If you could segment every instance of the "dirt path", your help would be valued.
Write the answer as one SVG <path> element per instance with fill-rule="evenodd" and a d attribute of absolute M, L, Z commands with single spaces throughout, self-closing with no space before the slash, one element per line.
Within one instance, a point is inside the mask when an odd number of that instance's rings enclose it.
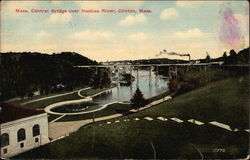
<path fill-rule="evenodd" d="M 67 136 L 71 133 L 75 132 L 76 131 L 81 127 L 85 125 L 93 122 L 93 119 L 89 119 L 85 120 L 76 121 L 64 122 L 55 122 L 49 123 L 49 137 L 52 139 L 56 139 Z M 121 114 L 117 114 L 113 115 L 103 117 L 97 118 L 96 117 L 95 121 L 101 121 L 115 118 L 120 117 L 123 115 Z"/>
<path fill-rule="evenodd" d="M 49 99 L 53 98 L 67 95 L 75 93 L 76 93 L 80 90 L 76 90 L 76 91 L 69 92 L 61 94 L 59 94 L 51 96 L 46 97 L 33 100 L 21 103 L 21 105 L 25 105 L 35 102 Z M 81 91 L 86 90 L 91 88 L 92 87 L 88 87 L 86 88 L 80 89 Z"/>
<path fill-rule="evenodd" d="M 63 137 L 67 136 L 71 133 L 72 133 L 76 131 L 81 127 L 85 125 L 93 122 L 93 119 L 88 119 L 86 120 L 75 121 L 65 122 L 50 122 L 49 125 L 49 137 L 54 140 L 59 139 Z M 140 108 L 139 111 L 140 111 L 158 104 L 171 99 L 173 97 L 169 96 L 167 96 L 163 98 L 152 102 L 144 107 Z M 121 114 L 116 114 L 112 115 L 103 117 L 96 118 L 95 121 L 100 121 L 107 120 L 124 116 Z M 132 112 L 138 112 L 138 110 L 129 110 Z"/>

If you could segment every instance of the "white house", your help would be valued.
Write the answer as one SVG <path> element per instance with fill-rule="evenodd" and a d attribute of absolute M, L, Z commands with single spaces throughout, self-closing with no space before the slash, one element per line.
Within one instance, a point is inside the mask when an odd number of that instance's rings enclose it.
<path fill-rule="evenodd" d="M 0 139 L 1 155 L 0 153 L 2 159 L 11 157 L 21 153 L 32 149 L 48 143 L 49 142 L 48 129 L 48 124 L 47 113 L 18 105 L 9 104 L 5 103 L 0 103 L 0 133 L 1 135 Z"/>

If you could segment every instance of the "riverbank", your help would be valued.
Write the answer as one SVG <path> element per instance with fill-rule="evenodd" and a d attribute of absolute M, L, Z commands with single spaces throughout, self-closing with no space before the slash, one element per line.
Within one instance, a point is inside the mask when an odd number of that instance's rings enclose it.
<path fill-rule="evenodd" d="M 248 150 L 248 139 L 249 133 L 243 130 L 248 128 L 248 89 L 248 77 L 239 77 L 237 78 L 231 78 L 219 81 L 213 82 L 205 86 L 178 96 L 169 101 L 161 103 L 142 111 L 124 117 L 98 122 L 81 128 L 77 131 L 64 139 L 56 141 L 52 143 L 21 155 L 18 157 L 25 158 L 99 158 L 115 158 L 119 159 L 130 158 L 153 158 L 154 156 L 152 145 L 156 148 L 156 158 L 172 158 L 197 159 L 201 158 L 196 148 L 200 150 L 204 158 L 245 158 Z M 230 126 L 234 126 L 240 130 L 233 132 L 225 129 L 214 126 L 209 123 L 211 121 L 216 121 L 227 124 Z M 198 125 L 188 122 L 189 119 L 195 119 L 205 123 L 202 125 Z M 222 148 L 226 152 L 214 152 L 214 148 Z M 176 117 L 184 122 L 178 123 L 170 118 Z M 167 119 L 166 121 L 158 120 L 159 116 Z M 91 149 L 89 146 L 93 146 Z"/>
<path fill-rule="evenodd" d="M 66 91 L 66 90 L 54 93 L 52 93 L 45 95 L 39 95 L 31 97 L 22 98 L 18 97 L 20 98 L 15 98 L 12 100 L 5 101 L 8 102 L 15 103 L 19 104 L 24 105 L 38 101 L 40 101 L 48 99 L 57 97 L 61 96 L 68 95 L 78 92 L 78 91 L 86 88 L 90 88 L 86 86 L 81 86 L 83 87 L 77 87 L 75 88 L 71 91 Z"/>
<path fill-rule="evenodd" d="M 94 112 L 90 113 L 82 114 L 81 113 L 77 114 L 60 114 L 62 115 L 66 115 L 61 119 L 57 120 L 57 122 L 70 121 L 84 120 L 87 119 L 92 118 L 95 116 L 96 118 L 104 116 L 108 116 L 110 115 L 119 113 L 120 114 L 127 115 L 133 113 L 135 110 L 132 109 L 129 103 L 119 102 L 115 101 L 104 105 L 99 109 Z M 147 99 L 149 105 L 147 105 L 141 109 L 146 108 L 154 101 L 158 102 L 160 100 L 164 97 L 168 96 L 171 93 L 168 91 L 160 95 L 155 96 Z M 98 94 L 100 94 L 106 91 L 101 91 L 103 92 L 97 93 Z M 96 96 L 96 94 L 94 95 Z"/>
<path fill-rule="evenodd" d="M 96 114 L 84 114 L 76 116 L 68 116 L 62 115 L 62 118 L 59 119 L 60 122 L 52 122 L 49 124 L 50 132 L 49 134 L 51 139 L 56 139 L 67 136 L 68 135 L 76 131 L 81 127 L 85 125 L 100 121 L 113 119 L 114 118 L 122 117 L 125 115 L 121 113 L 118 112 L 122 110 L 127 110 L 127 112 L 135 113 L 149 108 L 153 106 L 169 100 L 172 98 L 168 96 L 167 96 L 152 102 L 143 107 L 138 110 L 130 109 L 130 105 L 128 104 L 124 104 L 120 102 L 115 102 L 111 104 L 107 104 L 106 109 L 100 111 L 95 113 Z M 80 120 L 76 120 L 76 118 L 80 118 Z M 66 120 L 67 122 L 64 121 Z M 69 128 L 66 127 L 68 126 Z"/>

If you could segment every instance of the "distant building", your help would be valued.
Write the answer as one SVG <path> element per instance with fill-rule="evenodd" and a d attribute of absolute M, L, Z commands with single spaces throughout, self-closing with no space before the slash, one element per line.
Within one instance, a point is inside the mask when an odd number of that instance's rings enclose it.
<path fill-rule="evenodd" d="M 48 118 L 47 113 L 18 105 L 9 104 L 5 103 L 0 103 L 0 142 L 1 158 L 8 158 L 40 146 L 45 144 L 49 142 L 48 129 Z"/>

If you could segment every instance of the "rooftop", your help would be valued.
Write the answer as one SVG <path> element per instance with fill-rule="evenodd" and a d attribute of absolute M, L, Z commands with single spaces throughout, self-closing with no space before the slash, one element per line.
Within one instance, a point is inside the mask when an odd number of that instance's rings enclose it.
<path fill-rule="evenodd" d="M 30 108 L 15 104 L 3 103 L 0 102 L 0 123 L 3 123 L 12 121 L 36 115 L 43 113 L 45 112 L 41 111 L 40 111 Z"/>

